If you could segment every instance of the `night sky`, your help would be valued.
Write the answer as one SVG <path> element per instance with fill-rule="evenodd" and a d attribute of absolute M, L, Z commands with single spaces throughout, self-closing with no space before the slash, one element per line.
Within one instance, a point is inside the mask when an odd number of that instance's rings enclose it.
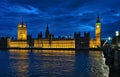
<path fill-rule="evenodd" d="M 27 25 L 28 34 L 32 35 L 33 37 L 37 37 L 37 35 L 41 30 L 44 34 L 47 22 L 48 23 L 50 31 L 50 32 L 56 36 L 60 36 L 58 35 L 64 36 L 68 35 L 73 36 L 74 32 L 86 32 L 90 31 L 91 38 L 94 38 L 94 31 L 96 19 L 96 18 L 99 14 L 101 20 L 102 26 L 102 38 L 105 38 L 109 36 L 114 36 L 115 34 L 115 30 L 120 30 L 119 28 L 120 24 L 120 0 L 0 0 L 0 36 L 12 36 L 17 37 L 17 26 L 18 24 L 21 20 L 21 16 L 23 16 L 23 20 Z"/>

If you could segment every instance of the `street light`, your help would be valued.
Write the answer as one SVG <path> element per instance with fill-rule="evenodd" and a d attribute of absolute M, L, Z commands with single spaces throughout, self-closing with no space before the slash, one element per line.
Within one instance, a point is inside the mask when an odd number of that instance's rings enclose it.
<path fill-rule="evenodd" d="M 115 32 L 116 36 L 116 43 L 118 47 L 118 41 L 119 31 L 117 31 Z"/>
<path fill-rule="evenodd" d="M 111 42 L 112 38 L 109 36 L 103 44 L 103 48 L 106 44 L 107 43 L 111 44 Z"/>
<path fill-rule="evenodd" d="M 110 41 L 112 39 L 109 35 L 108 40 Z"/>
<path fill-rule="evenodd" d="M 115 32 L 117 37 L 119 36 L 119 31 L 117 31 Z"/>
<path fill-rule="evenodd" d="M 111 39 L 110 35 L 108 38 L 108 42 L 111 44 L 112 37 Z"/>

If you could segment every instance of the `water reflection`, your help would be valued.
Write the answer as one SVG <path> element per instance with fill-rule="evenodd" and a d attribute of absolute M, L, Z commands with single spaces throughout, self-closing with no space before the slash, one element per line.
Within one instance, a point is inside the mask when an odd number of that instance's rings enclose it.
<path fill-rule="evenodd" d="M 75 63 L 76 70 L 75 68 L 75 73 L 77 76 L 75 77 L 108 77 L 109 70 L 107 66 L 105 65 L 105 61 L 101 51 L 77 51 L 76 56 L 76 63 L 75 61 L 76 65 Z"/>
<path fill-rule="evenodd" d="M 9 57 L 3 57 L 6 58 L 10 58 L 5 60 L 9 60 L 9 63 L 4 67 L 9 67 L 8 71 L 5 71 L 9 73 L 8 75 L 11 77 L 108 77 L 108 73 L 109 69 L 108 68 L 105 64 L 104 58 L 101 51 L 83 51 L 65 50 L 35 50 L 31 51 L 25 50 L 11 50 L 8 52 L 4 52 L 10 55 L 7 56 Z M 5 53 L 0 53 L 0 55 L 4 54 Z M 0 68 L 0 70 L 1 72 L 2 70 Z M 1 60 L 2 61 L 5 59 Z M 1 67 L 1 64 L 0 66 Z"/>
<path fill-rule="evenodd" d="M 29 55 L 28 50 L 11 50 L 9 51 L 10 53 L 10 58 L 9 56 L 10 61 L 10 65 L 11 73 L 13 77 L 28 77 L 29 75 L 29 70 L 28 72 L 29 68 Z"/>
<path fill-rule="evenodd" d="M 74 68 L 75 58 L 75 51 L 72 51 L 68 50 L 70 51 L 65 50 L 67 51 L 59 50 L 55 51 L 57 50 L 52 51 L 54 50 L 41 50 L 43 51 L 39 50 L 37 50 L 33 52 L 34 54 L 34 59 L 32 59 L 32 63 L 33 62 L 31 66 L 33 66 L 31 67 L 35 69 L 31 72 L 34 74 L 44 76 L 50 77 L 49 76 L 53 77 L 64 76 L 68 76 L 68 77 L 72 76 Z M 38 67 L 40 68 L 37 68 Z"/>
<path fill-rule="evenodd" d="M 6 51 L 0 51 L 0 77 L 5 77 L 9 76 L 7 77 L 11 76 L 9 74 L 10 72 L 8 66 L 9 68 L 9 53 L 7 52 L 6 54 Z"/>
<path fill-rule="evenodd" d="M 90 54 L 89 58 L 90 60 L 90 64 L 89 68 L 90 66 L 91 75 L 94 77 L 108 77 L 109 73 L 109 69 L 107 65 L 105 63 L 105 59 L 102 52 L 100 51 L 89 51 L 89 56 Z"/>

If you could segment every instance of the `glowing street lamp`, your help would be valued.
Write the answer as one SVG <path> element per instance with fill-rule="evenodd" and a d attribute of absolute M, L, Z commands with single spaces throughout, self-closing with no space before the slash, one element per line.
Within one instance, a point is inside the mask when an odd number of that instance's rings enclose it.
<path fill-rule="evenodd" d="M 118 46 L 118 41 L 119 31 L 117 31 L 115 32 L 116 36 L 116 43 Z"/>
<path fill-rule="evenodd" d="M 114 32 L 116 33 L 116 36 L 119 36 L 119 31 Z"/>
<path fill-rule="evenodd" d="M 112 39 L 109 35 L 108 40 L 110 41 Z"/>
<path fill-rule="evenodd" d="M 111 45 L 111 41 L 112 39 L 109 35 L 108 40 Z"/>

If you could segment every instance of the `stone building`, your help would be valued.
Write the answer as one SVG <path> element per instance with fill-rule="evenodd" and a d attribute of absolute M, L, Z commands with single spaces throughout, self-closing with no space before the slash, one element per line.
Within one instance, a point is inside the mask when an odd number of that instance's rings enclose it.
<path fill-rule="evenodd" d="M 96 21 L 95 28 L 95 39 L 91 38 L 90 41 L 89 47 L 92 48 L 100 48 L 101 46 L 101 24 L 99 16 L 98 16 Z"/>

